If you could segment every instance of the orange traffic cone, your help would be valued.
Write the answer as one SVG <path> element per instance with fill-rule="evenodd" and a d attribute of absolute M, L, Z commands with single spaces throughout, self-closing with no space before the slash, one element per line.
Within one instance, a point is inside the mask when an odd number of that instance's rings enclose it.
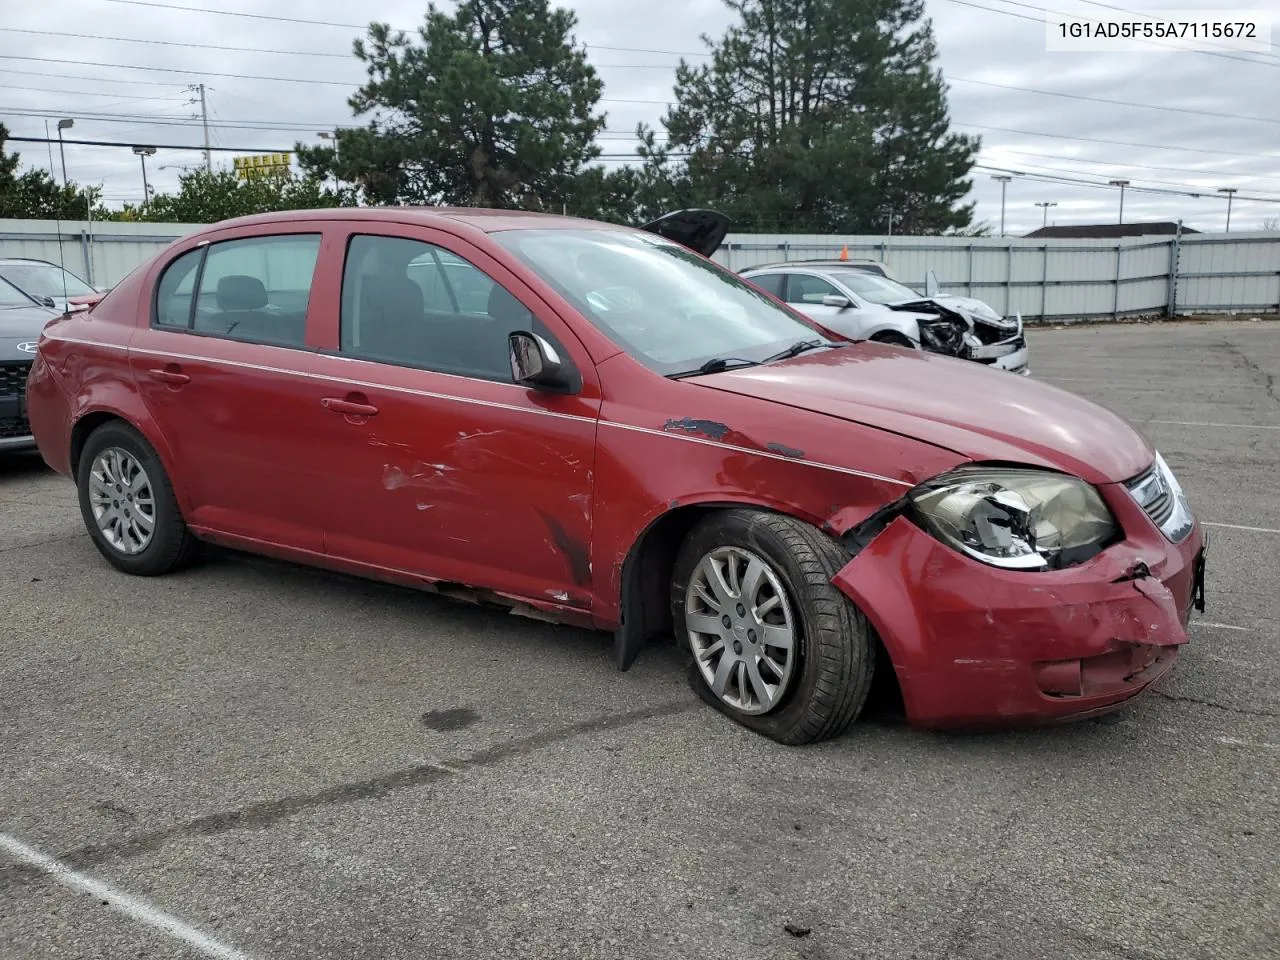
<path fill-rule="evenodd" d="M 847 244 L 843 245 L 839 256 L 839 260 L 844 261 L 848 261 L 848 253 Z"/>

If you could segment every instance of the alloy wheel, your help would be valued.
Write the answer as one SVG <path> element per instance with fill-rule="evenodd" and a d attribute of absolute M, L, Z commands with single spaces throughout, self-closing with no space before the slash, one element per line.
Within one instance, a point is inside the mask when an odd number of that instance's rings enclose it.
<path fill-rule="evenodd" d="M 691 645 L 699 670 L 713 693 L 728 706 L 747 714 L 765 714 L 779 704 L 793 676 L 796 655 L 797 635 L 790 602 L 781 579 L 766 560 L 752 552 L 734 545 L 710 550 L 694 568 L 686 591 L 685 619 Z"/>
<path fill-rule="evenodd" d="M 90 506 L 97 526 L 103 537 L 115 550 L 127 555 L 139 554 L 149 545 L 153 537 L 156 521 L 155 494 L 150 480 L 143 466 L 136 456 L 121 447 L 105 448 L 95 459 L 90 470 L 88 488 Z"/>

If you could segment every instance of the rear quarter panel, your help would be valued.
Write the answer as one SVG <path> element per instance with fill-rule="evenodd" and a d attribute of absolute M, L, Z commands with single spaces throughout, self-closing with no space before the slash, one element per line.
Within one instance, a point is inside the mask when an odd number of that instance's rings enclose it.
<path fill-rule="evenodd" d="M 108 416 L 123 420 L 138 430 L 155 449 L 170 476 L 180 505 L 185 506 L 179 477 L 173 476 L 171 452 L 143 404 L 129 362 L 129 348 L 140 322 L 145 322 L 151 267 L 133 271 L 91 310 L 67 314 L 48 324 L 40 341 L 39 358 L 42 369 L 30 390 L 33 426 L 42 455 L 52 468 L 65 475 L 73 474 L 72 439 L 77 426 L 89 417 Z"/>

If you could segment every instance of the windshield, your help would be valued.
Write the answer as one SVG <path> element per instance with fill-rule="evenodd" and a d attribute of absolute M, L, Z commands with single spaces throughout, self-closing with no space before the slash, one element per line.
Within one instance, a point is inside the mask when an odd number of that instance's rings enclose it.
<path fill-rule="evenodd" d="M 519 258 L 636 359 L 664 375 L 689 373 L 713 358 L 761 362 L 800 340 L 827 342 L 816 329 L 805 324 L 746 282 L 682 246 L 653 235 L 607 230 L 521 230 L 494 233 L 493 239 Z"/>
<path fill-rule="evenodd" d="M 8 307 L 19 306 L 29 307 L 33 306 L 32 300 L 12 285 L 0 279 L 0 306 Z"/>
<path fill-rule="evenodd" d="M 854 293 L 871 302 L 879 304 L 886 304 L 920 297 L 917 293 L 904 285 L 879 275 L 857 270 L 843 270 L 837 272 L 838 279 Z"/>
<path fill-rule="evenodd" d="M 78 296 L 95 293 L 93 289 L 74 275 L 53 264 L 35 264 L 8 264 L 0 265 L 0 276 L 33 296 L 60 298 L 64 296 Z"/>

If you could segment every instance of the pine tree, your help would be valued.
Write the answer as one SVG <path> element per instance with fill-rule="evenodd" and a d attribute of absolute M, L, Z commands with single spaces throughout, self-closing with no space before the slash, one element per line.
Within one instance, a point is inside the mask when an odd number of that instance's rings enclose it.
<path fill-rule="evenodd" d="M 950 132 L 945 86 L 936 66 L 937 48 L 922 0 L 724 0 L 740 19 L 717 44 L 707 38 L 712 60 L 695 68 L 682 61 L 677 73 L 676 103 L 665 119 L 672 151 L 688 151 L 687 173 L 693 195 L 733 216 L 737 229 L 859 233 L 885 232 L 892 216 L 893 232 L 934 233 L 965 228 L 972 220 L 973 204 L 962 205 L 978 145 L 977 139 Z"/>
<path fill-rule="evenodd" d="M 452 14 L 439 11 L 433 3 L 414 39 L 383 24 L 371 25 L 367 38 L 355 42 L 355 55 L 367 64 L 369 81 L 348 101 L 357 115 L 373 114 L 366 127 L 339 130 L 336 149 L 298 147 L 298 158 L 310 172 L 358 183 L 366 200 L 377 203 L 432 203 L 557 210 L 573 196 L 573 185 L 584 164 L 599 154 L 593 140 L 606 118 L 595 112 L 603 87 L 583 50 L 575 49 L 571 33 L 577 22 L 572 11 L 551 8 L 548 0 L 461 0 Z"/>

